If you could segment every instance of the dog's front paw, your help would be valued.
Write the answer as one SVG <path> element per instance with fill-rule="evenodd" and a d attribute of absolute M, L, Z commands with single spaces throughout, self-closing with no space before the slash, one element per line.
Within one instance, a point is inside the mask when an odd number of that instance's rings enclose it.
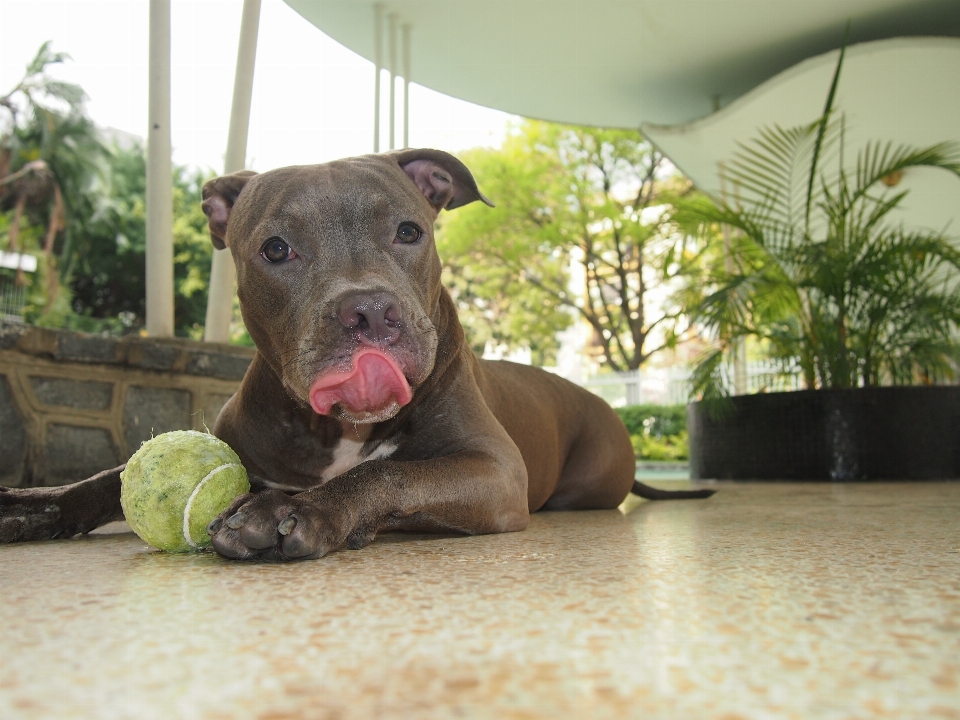
<path fill-rule="evenodd" d="M 214 549 L 223 556 L 232 559 L 278 561 L 318 558 L 348 543 L 348 525 L 339 514 L 322 508 L 309 501 L 289 496 L 278 490 L 269 489 L 256 494 L 247 494 L 238 498 L 217 518 L 212 521 L 208 527 Z"/>
<path fill-rule="evenodd" d="M 45 488 L 14 489 L 0 488 L 0 543 L 10 543 L 72 536 L 78 531 L 63 521 L 61 509 L 54 492 Z"/>

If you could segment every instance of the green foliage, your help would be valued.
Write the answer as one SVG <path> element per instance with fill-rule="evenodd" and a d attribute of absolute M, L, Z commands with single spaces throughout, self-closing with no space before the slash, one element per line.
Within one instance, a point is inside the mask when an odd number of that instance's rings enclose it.
<path fill-rule="evenodd" d="M 173 227 L 174 243 L 175 321 L 176 334 L 202 339 L 205 320 L 213 248 L 208 230 L 207 219 L 202 210 L 201 203 L 202 185 L 213 175 L 178 167 L 174 179 L 174 223 Z"/>
<path fill-rule="evenodd" d="M 643 404 L 623 407 L 615 409 L 627 428 L 637 457 L 646 460 L 686 460 L 689 456 L 689 447 L 686 423 L 686 405 L 664 405 Z"/>
<path fill-rule="evenodd" d="M 56 80 L 47 75 L 47 67 L 69 58 L 64 53 L 54 53 L 46 42 L 28 67 L 24 79 L 0 101 L 0 107 L 7 110 L 0 133 L 0 242 L 38 256 L 40 268 L 33 278 L 22 276 L 14 281 L 29 286 L 24 318 L 35 324 L 111 334 L 139 331 L 145 320 L 145 213 L 146 167 L 143 147 L 138 143 L 110 146 L 84 111 L 85 94 L 80 87 Z M 174 237 L 175 333 L 200 338 L 203 330 L 212 249 L 200 203 L 200 188 L 209 175 L 184 168 L 174 169 Z M 14 230 L 18 204 L 22 217 Z"/>
<path fill-rule="evenodd" d="M 68 59 L 66 54 L 52 52 L 48 41 L 40 49 L 17 86 L 0 99 L 0 104 L 6 111 L 0 126 L 0 210 L 9 211 L 19 204 L 24 214 L 22 223 L 44 227 L 44 238 L 37 247 L 47 255 L 47 300 L 52 303 L 59 284 L 71 276 L 77 256 L 76 239 L 87 219 L 96 216 L 100 209 L 108 151 L 91 119 L 86 115 L 84 104 L 87 96 L 79 86 L 57 80 L 47 74 L 48 67 Z M 7 236 L 9 243 L 18 244 L 17 232 Z"/>
<path fill-rule="evenodd" d="M 484 191 L 498 206 L 493 209 L 472 204 L 445 218 L 438 234 L 438 250 L 449 269 L 448 277 L 465 325 L 480 347 L 487 340 L 513 347 L 529 347 L 544 358 L 556 350 L 556 334 L 579 315 L 593 327 L 603 361 L 614 370 L 635 369 L 661 349 L 674 346 L 686 330 L 682 311 L 671 295 L 697 254 L 675 219 L 673 210 L 679 198 L 691 192 L 689 182 L 672 171 L 664 158 L 635 131 L 609 130 L 526 121 L 509 136 L 500 150 L 477 149 L 461 155 Z M 586 293 L 570 292 L 571 266 L 584 277 Z"/>
<path fill-rule="evenodd" d="M 572 317 L 563 308 L 563 299 L 542 291 L 525 272 L 526 267 L 534 267 L 539 274 L 555 278 L 555 284 L 565 285 L 567 277 L 564 253 L 547 217 L 552 203 L 550 183 L 560 170 L 556 159 L 547 153 L 531 152 L 531 147 L 517 136 L 511 136 L 501 150 L 477 149 L 463 153 L 460 157 L 471 169 L 484 193 L 494 198 L 495 208 L 473 204 L 441 218 L 438 226 L 437 247 L 444 265 L 444 283 L 451 291 L 469 340 L 476 351 L 482 353 L 487 343 L 512 349 L 529 348 L 536 364 L 550 364 L 558 347 L 556 333 L 569 326 Z M 543 215 L 540 221 L 530 219 L 530 213 Z"/>
<path fill-rule="evenodd" d="M 927 230 L 908 230 L 887 219 L 907 195 L 884 184 L 911 167 L 934 167 L 960 176 L 960 145 L 941 144 L 919 149 L 873 141 L 860 149 L 852 166 L 844 163 L 844 116 L 832 107 L 833 88 L 823 116 L 813 124 L 794 128 L 769 127 L 741 148 L 727 168 L 727 177 L 740 193 L 736 206 L 699 199 L 685 204 L 685 214 L 713 232 L 723 224 L 734 230 L 726 256 L 703 266 L 711 269 L 699 282 L 707 291 L 695 305 L 694 319 L 716 339 L 694 371 L 694 392 L 707 400 L 726 395 L 724 353 L 741 338 L 754 337 L 787 372 L 799 368 L 809 388 L 931 382 L 956 377 L 960 351 L 956 338 L 960 317 L 960 296 L 954 291 L 960 254 L 943 234 Z M 842 66 L 842 54 L 833 82 L 834 88 Z"/>
<path fill-rule="evenodd" d="M 689 440 L 687 431 L 683 430 L 679 434 L 660 438 L 654 437 L 644 434 L 631 435 L 631 444 L 638 459 L 650 461 L 683 461 L 689 459 Z"/>
<path fill-rule="evenodd" d="M 659 438 L 677 435 L 686 429 L 686 405 L 665 405 L 641 404 L 622 407 L 615 409 L 631 435 L 638 434 L 643 434 Z"/>
<path fill-rule="evenodd" d="M 89 218 L 76 234 L 77 258 L 68 291 L 60 291 L 67 300 L 49 308 L 43 296 L 34 295 L 25 313 L 28 321 L 47 325 L 115 335 L 138 331 L 145 325 L 145 254 L 146 250 L 145 203 L 145 158 L 142 146 L 136 143 L 126 148 L 114 147 L 111 151 L 100 212 Z M 212 248 L 200 202 L 201 185 L 211 175 L 180 167 L 174 173 L 174 235 L 175 333 L 199 339 L 203 332 Z"/>
<path fill-rule="evenodd" d="M 78 258 L 70 285 L 73 311 L 90 322 L 92 330 L 119 332 L 127 328 L 134 330 L 143 327 L 145 314 L 145 249 L 146 245 L 145 216 L 146 169 L 143 148 L 136 144 L 126 148 L 113 146 L 109 166 L 109 188 L 103 199 L 101 212 L 89 219 L 77 240 Z"/>

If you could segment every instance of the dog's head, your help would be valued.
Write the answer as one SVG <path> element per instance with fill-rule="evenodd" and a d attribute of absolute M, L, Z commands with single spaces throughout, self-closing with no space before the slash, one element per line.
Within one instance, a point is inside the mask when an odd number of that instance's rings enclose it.
<path fill-rule="evenodd" d="M 203 187 L 203 207 L 216 248 L 229 247 L 237 268 L 238 291 L 244 322 L 259 351 L 293 396 L 319 413 L 355 422 L 379 422 L 393 417 L 434 370 L 438 345 L 436 324 L 441 307 L 440 263 L 434 243 L 433 225 L 440 209 L 451 209 L 478 200 L 491 204 L 479 191 L 469 170 L 453 156 L 437 150 L 406 150 L 315 165 L 284 168 L 260 174 L 244 171 L 212 180 Z"/>

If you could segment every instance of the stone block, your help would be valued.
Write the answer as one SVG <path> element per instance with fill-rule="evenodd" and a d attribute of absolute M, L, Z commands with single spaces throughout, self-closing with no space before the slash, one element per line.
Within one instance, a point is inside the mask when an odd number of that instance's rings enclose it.
<path fill-rule="evenodd" d="M 221 352 L 204 352 L 195 350 L 190 353 L 190 359 L 185 369 L 190 374 L 232 380 L 241 380 L 252 360 L 252 354 L 237 354 Z"/>
<path fill-rule="evenodd" d="M 67 407 L 84 410 L 108 410 L 111 404 L 113 389 L 112 382 L 84 381 L 61 378 L 41 376 L 31 376 L 30 379 L 33 390 L 39 401 L 44 404 Z"/>
<path fill-rule="evenodd" d="M 88 363 L 99 363 L 112 364 L 120 362 L 117 351 L 118 341 L 113 338 L 69 332 L 57 332 L 57 359 Z"/>
<path fill-rule="evenodd" d="M 202 412 L 197 414 L 194 418 L 194 429 L 203 431 L 205 428 L 212 430 L 222 408 L 232 395 L 226 394 L 206 393 L 203 398 L 201 405 Z"/>
<path fill-rule="evenodd" d="M 131 386 L 127 389 L 124 401 L 123 419 L 124 437 L 127 448 L 128 456 L 138 449 L 143 442 L 158 434 L 174 430 L 191 429 L 192 425 L 191 410 L 191 393 L 187 390 L 157 387 Z"/>
<path fill-rule="evenodd" d="M 136 356 L 136 364 L 145 369 L 168 371 L 176 369 L 183 351 L 175 345 L 152 341 L 139 341 L 135 346 L 136 353 L 130 353 L 131 358 Z"/>
<path fill-rule="evenodd" d="M 45 464 L 44 476 L 39 479 L 43 485 L 62 485 L 82 480 L 103 470 L 115 467 L 121 463 L 118 451 L 115 447 L 109 430 L 103 428 L 81 427 L 59 424 L 50 424 L 47 429 L 44 448 Z"/>
<path fill-rule="evenodd" d="M 0 322 L 0 349 L 11 349 L 17 346 L 21 338 L 27 330 L 26 326 L 14 323 Z"/>
<path fill-rule="evenodd" d="M 9 486 L 20 486 L 24 480 L 27 449 L 27 431 L 19 410 L 15 402 L 6 375 L 0 375 L 0 485 Z"/>

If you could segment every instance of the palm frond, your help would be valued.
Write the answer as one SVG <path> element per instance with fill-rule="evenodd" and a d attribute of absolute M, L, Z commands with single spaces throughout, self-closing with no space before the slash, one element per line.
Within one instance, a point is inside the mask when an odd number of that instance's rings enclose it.
<path fill-rule="evenodd" d="M 36 55 L 27 66 L 26 76 L 29 76 L 41 73 L 45 70 L 47 65 L 61 63 L 70 58 L 68 54 L 61 52 L 53 52 L 51 49 L 52 40 L 48 40 L 41 45 Z"/>
<path fill-rule="evenodd" d="M 805 226 L 809 233 L 810 213 L 813 203 L 813 192 L 818 163 L 827 127 L 832 111 L 841 72 L 850 30 L 850 24 L 848 20 L 838 60 L 826 101 L 824 110 L 819 121 L 810 167 L 806 202 L 805 206 L 806 210 Z"/>
<path fill-rule="evenodd" d="M 960 177 L 960 143 L 952 142 L 940 143 L 923 148 L 915 148 L 904 145 L 894 147 L 892 143 L 872 142 L 858 153 L 855 175 L 856 184 L 851 195 L 851 203 L 858 201 L 880 182 L 883 178 L 917 167 L 929 167 L 943 169 Z"/>

